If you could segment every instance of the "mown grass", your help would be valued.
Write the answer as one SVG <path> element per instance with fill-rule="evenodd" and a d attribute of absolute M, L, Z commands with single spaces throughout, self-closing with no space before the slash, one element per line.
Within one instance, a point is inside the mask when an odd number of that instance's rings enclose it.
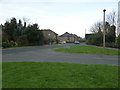
<path fill-rule="evenodd" d="M 105 55 L 120 55 L 120 51 L 116 50 L 110 49 L 99 47 L 94 46 L 80 45 L 75 45 L 73 46 L 69 47 L 71 48 L 59 48 L 54 50 L 60 52 L 60 51 L 64 52 L 73 53 L 78 53 L 91 54 Z"/>
<path fill-rule="evenodd" d="M 61 63 L 56 63 L 38 62 L 3 62 L 3 66 L 2 64 L 3 70 L 3 88 L 118 88 L 118 66 L 102 65 L 95 65 L 79 64 Z"/>

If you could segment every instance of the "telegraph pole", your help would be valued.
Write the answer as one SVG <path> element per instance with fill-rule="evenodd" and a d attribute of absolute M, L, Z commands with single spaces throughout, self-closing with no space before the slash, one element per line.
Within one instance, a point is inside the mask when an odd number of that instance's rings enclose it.
<path fill-rule="evenodd" d="M 86 37 L 86 27 L 85 29 L 85 39 Z"/>
<path fill-rule="evenodd" d="M 106 9 L 104 9 L 103 12 L 103 47 L 105 47 L 105 13 Z"/>

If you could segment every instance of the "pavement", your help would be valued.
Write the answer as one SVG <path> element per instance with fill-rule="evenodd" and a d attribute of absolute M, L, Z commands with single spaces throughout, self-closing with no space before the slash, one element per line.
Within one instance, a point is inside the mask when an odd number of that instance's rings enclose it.
<path fill-rule="evenodd" d="M 61 46 L 68 48 L 74 44 L 63 44 L 61 45 L 51 45 L 41 46 L 27 47 L 11 48 L 7 49 L 3 49 L 2 52 L 2 62 L 60 62 L 71 63 L 88 64 L 94 64 L 111 65 L 118 65 L 118 58 L 120 57 L 116 56 L 104 55 L 83 54 L 76 54 L 70 53 L 58 52 L 54 52 L 53 49 L 58 47 Z"/>

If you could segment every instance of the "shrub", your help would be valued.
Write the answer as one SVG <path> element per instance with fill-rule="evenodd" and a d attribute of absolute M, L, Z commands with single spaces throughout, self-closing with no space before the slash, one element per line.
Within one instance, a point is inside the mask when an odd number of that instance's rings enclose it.
<path fill-rule="evenodd" d="M 80 42 L 86 42 L 86 39 L 82 39 L 80 40 L 78 41 Z"/>
<path fill-rule="evenodd" d="M 10 44 L 7 42 L 2 42 L 2 47 L 5 48 L 10 47 Z"/>
<path fill-rule="evenodd" d="M 116 46 L 116 44 L 114 43 L 106 43 L 106 47 L 108 47 L 115 48 Z"/>
<path fill-rule="evenodd" d="M 74 43 L 74 41 L 66 41 L 66 43 Z"/>
<path fill-rule="evenodd" d="M 17 43 L 13 41 L 8 41 L 8 40 L 4 42 L 2 42 L 2 47 L 5 48 L 11 47 L 18 46 L 18 43 Z"/>

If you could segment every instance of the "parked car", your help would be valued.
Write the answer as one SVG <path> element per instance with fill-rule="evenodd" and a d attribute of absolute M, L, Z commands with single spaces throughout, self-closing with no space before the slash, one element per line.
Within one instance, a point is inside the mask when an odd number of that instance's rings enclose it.
<path fill-rule="evenodd" d="M 62 42 L 59 43 L 61 44 L 66 44 L 66 41 L 62 41 Z"/>
<path fill-rule="evenodd" d="M 74 44 L 80 44 L 80 42 L 79 41 L 75 41 Z"/>

